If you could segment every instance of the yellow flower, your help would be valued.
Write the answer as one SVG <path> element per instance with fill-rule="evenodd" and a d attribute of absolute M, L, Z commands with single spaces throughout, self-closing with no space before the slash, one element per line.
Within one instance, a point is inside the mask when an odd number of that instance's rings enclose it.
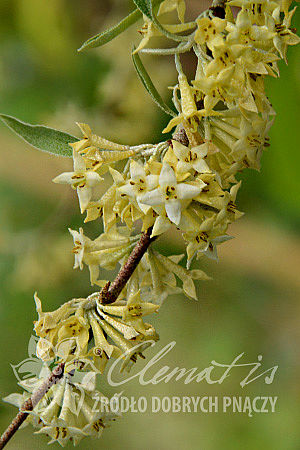
<path fill-rule="evenodd" d="M 185 0 L 164 0 L 160 5 L 159 7 L 158 16 L 174 11 L 174 10 L 177 11 L 178 17 L 179 19 L 183 24 L 186 8 Z"/>
<path fill-rule="evenodd" d="M 272 13 L 278 6 L 277 2 L 269 0 L 232 0 L 227 3 L 230 6 L 235 6 L 240 7 L 247 10 L 251 13 L 251 17 L 252 23 L 256 23 L 258 25 L 264 25 L 265 21 L 265 17 Z"/>
<path fill-rule="evenodd" d="M 274 46 L 280 55 L 284 60 L 287 64 L 287 59 L 286 55 L 288 46 L 291 45 L 296 45 L 300 42 L 300 38 L 290 29 L 291 23 L 292 18 L 295 12 L 296 8 L 285 14 L 283 21 L 281 23 L 280 12 L 280 8 L 278 7 L 273 12 L 272 16 L 268 16 L 267 21 L 268 28 L 273 32 L 273 42 Z"/>
<path fill-rule="evenodd" d="M 73 237 L 74 243 L 73 253 L 75 254 L 75 261 L 74 268 L 78 268 L 83 269 L 83 264 L 85 264 L 89 267 L 91 284 L 98 284 L 99 267 L 110 269 L 114 268 L 117 263 L 121 261 L 123 257 L 130 253 L 139 238 L 139 235 L 131 236 L 127 229 L 120 227 L 117 230 L 116 226 L 112 226 L 108 231 L 103 233 L 98 238 L 93 241 L 86 237 L 80 227 L 79 232 L 69 229 L 69 230 Z"/>
<path fill-rule="evenodd" d="M 203 103 L 205 111 L 213 116 L 213 109 L 220 101 L 224 103 L 231 103 L 236 97 L 239 91 L 232 86 L 232 78 L 235 68 L 231 66 L 214 75 L 208 76 L 199 77 L 192 82 L 194 86 L 202 94 L 203 98 Z"/>
<path fill-rule="evenodd" d="M 43 312 L 42 309 L 41 301 L 38 297 L 36 292 L 34 295 L 34 300 L 36 304 L 36 310 L 38 314 L 38 320 L 34 322 L 34 329 L 37 335 L 38 336 L 43 338 L 48 336 L 54 328 L 56 328 L 58 323 L 62 320 L 70 316 L 74 310 L 69 302 L 64 304 L 54 312 Z"/>
<path fill-rule="evenodd" d="M 187 246 L 187 255 L 188 259 L 187 266 L 189 268 L 193 258 L 197 254 L 199 257 L 199 253 L 207 256 L 213 259 L 217 259 L 217 245 L 232 238 L 225 234 L 226 229 L 228 224 L 219 223 L 218 225 L 215 225 L 217 214 L 214 214 L 212 217 L 205 220 L 192 231 L 189 231 L 183 234 L 184 239 L 186 240 Z"/>
<path fill-rule="evenodd" d="M 80 205 L 81 213 L 85 211 L 92 197 L 94 187 L 100 184 L 103 180 L 98 173 L 92 170 L 87 170 L 86 163 L 84 159 L 77 151 L 73 150 L 74 172 L 65 172 L 53 179 L 54 183 L 64 184 L 68 184 L 77 190 Z"/>
<path fill-rule="evenodd" d="M 197 29 L 195 35 L 195 42 L 201 45 L 206 44 L 211 50 L 214 45 L 219 45 L 223 43 L 223 38 L 221 33 L 224 31 L 227 23 L 227 21 L 216 17 L 212 19 L 204 17 L 197 20 Z"/>
<path fill-rule="evenodd" d="M 56 351 L 58 356 L 60 356 L 64 360 L 86 353 L 89 339 L 89 330 L 90 326 L 88 322 L 84 317 L 83 314 L 79 314 L 71 316 L 67 319 L 63 320 L 60 324 L 57 335 Z"/>
<path fill-rule="evenodd" d="M 151 20 L 144 16 L 145 23 L 144 21 L 143 27 L 138 31 L 143 37 L 143 38 L 138 46 L 133 53 L 137 53 L 146 48 L 149 43 L 153 37 L 159 37 L 164 35 L 159 31 L 155 25 Z M 164 29 L 171 33 L 181 33 L 189 30 L 194 27 L 194 23 L 183 23 L 179 24 L 163 24 Z"/>
<path fill-rule="evenodd" d="M 179 263 L 185 255 L 175 255 L 166 257 L 155 251 L 150 248 L 147 253 L 147 259 L 149 264 L 149 268 L 145 270 L 144 277 L 142 285 L 144 290 L 142 293 L 144 299 L 155 299 L 155 303 L 161 305 L 168 295 L 175 294 L 182 292 L 190 298 L 197 299 L 196 292 L 193 280 L 195 279 L 208 280 L 209 278 L 202 270 L 194 270 L 190 271 L 179 265 Z M 182 286 L 179 286 L 176 277 L 182 282 Z"/>
<path fill-rule="evenodd" d="M 157 187 L 158 181 L 159 176 L 146 172 L 143 165 L 131 159 L 130 166 L 130 177 L 118 190 L 123 196 L 125 195 L 129 197 L 130 201 L 134 203 L 143 213 L 147 213 L 151 206 L 144 205 L 141 201 L 141 197 L 148 191 Z"/>
<path fill-rule="evenodd" d="M 101 327 L 114 343 L 115 346 L 118 347 L 121 352 L 121 356 L 124 360 L 120 369 L 121 373 L 125 368 L 128 372 L 136 361 L 138 356 L 144 358 L 142 351 L 149 347 L 153 341 L 158 340 L 158 336 L 153 327 L 145 325 L 148 334 L 143 334 L 135 330 L 134 326 L 130 326 L 103 313 L 100 307 L 98 307 L 98 311 L 99 315 L 97 319 Z"/>
<path fill-rule="evenodd" d="M 194 88 L 190 86 L 187 79 L 185 75 L 180 74 L 178 78 L 179 84 L 179 88 L 181 97 L 180 101 L 181 109 L 181 113 L 176 117 L 171 120 L 163 131 L 164 134 L 172 130 L 172 128 L 182 123 L 187 127 L 193 132 L 196 132 L 198 127 L 199 122 L 202 117 L 207 115 L 207 113 L 204 109 L 198 110 L 195 99 L 196 92 Z M 211 114 L 218 114 L 216 111 Z"/>
<path fill-rule="evenodd" d="M 38 430 L 34 434 L 45 434 L 51 438 L 48 444 L 56 442 L 64 447 L 69 443 L 76 445 L 85 437 L 100 437 L 103 431 L 110 423 L 118 418 L 119 414 L 111 412 L 109 406 L 108 399 L 95 388 L 95 379 L 94 374 L 88 373 L 82 378 L 80 382 L 76 382 L 73 375 L 66 373 L 60 381 L 52 386 L 33 410 L 24 424 L 26 425 L 30 423 Z M 39 386 L 50 373 L 48 368 L 43 368 L 39 377 L 28 379 L 26 383 L 22 383 L 22 387 L 26 390 L 23 395 L 19 394 L 11 394 L 3 400 L 20 408 L 24 400 L 29 397 L 32 392 L 36 390 Z M 97 405 L 98 411 L 94 409 L 95 399 L 98 399 Z"/>
<path fill-rule="evenodd" d="M 233 44 L 241 44 L 252 45 L 255 47 L 262 47 L 266 45 L 266 41 L 271 40 L 274 34 L 267 26 L 263 26 L 253 25 L 251 19 L 251 12 L 246 9 L 242 9 L 238 14 L 236 20 L 234 24 L 228 22 L 226 29 L 228 33 L 226 40 Z"/>
<path fill-rule="evenodd" d="M 239 57 L 245 52 L 247 47 L 243 45 L 236 44 L 230 45 L 226 42 L 214 47 L 212 51 L 214 59 L 206 66 L 205 71 L 206 76 L 214 75 L 215 76 L 225 69 L 229 68 L 234 67 L 236 68 L 236 64 Z"/>
<path fill-rule="evenodd" d="M 205 159 L 207 157 L 209 149 L 209 144 L 204 143 L 196 147 L 187 147 L 178 142 L 173 140 L 172 142 L 175 155 L 176 155 L 179 161 L 177 165 L 177 173 L 186 173 L 192 170 L 201 173 L 206 173 L 211 171 Z"/>
<path fill-rule="evenodd" d="M 177 225 L 179 225 L 181 217 L 181 212 L 189 201 L 200 193 L 205 184 L 201 182 L 196 185 L 184 182 L 178 183 L 176 175 L 173 169 L 168 165 L 170 164 L 164 162 L 159 178 L 159 184 L 157 188 L 151 190 L 139 198 L 141 203 L 152 206 L 153 210 L 159 213 L 162 205 L 170 221 Z"/>

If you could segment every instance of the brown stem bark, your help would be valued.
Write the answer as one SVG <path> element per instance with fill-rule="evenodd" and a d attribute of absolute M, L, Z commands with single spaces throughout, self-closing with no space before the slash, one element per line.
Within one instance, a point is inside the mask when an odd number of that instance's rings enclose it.
<path fill-rule="evenodd" d="M 62 378 L 64 371 L 64 363 L 61 363 L 54 368 L 48 379 L 46 379 L 38 389 L 32 394 L 31 398 L 27 399 L 23 404 L 20 409 L 20 410 L 8 427 L 2 435 L 0 439 L 0 449 L 3 449 L 29 415 L 29 414 L 54 384 Z"/>
<path fill-rule="evenodd" d="M 151 243 L 156 238 L 151 238 L 152 228 L 150 228 L 145 232 L 143 233 L 140 239 L 134 248 L 128 259 L 124 265 L 123 265 L 114 281 L 109 285 L 102 289 L 100 294 L 101 304 L 109 304 L 115 302 L 128 281 Z"/>

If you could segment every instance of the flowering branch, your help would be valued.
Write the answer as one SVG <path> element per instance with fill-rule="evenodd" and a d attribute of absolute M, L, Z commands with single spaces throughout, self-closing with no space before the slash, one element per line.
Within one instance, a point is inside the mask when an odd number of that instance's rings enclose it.
<path fill-rule="evenodd" d="M 152 229 L 151 228 L 142 234 L 140 239 L 134 248 L 128 259 L 119 272 L 112 284 L 108 284 L 100 291 L 100 300 L 101 304 L 106 305 L 115 302 L 136 268 L 149 246 L 156 238 L 151 238 Z M 65 363 L 60 363 L 52 372 L 51 374 L 34 393 L 30 398 L 25 401 L 21 407 L 19 412 L 12 421 L 0 438 L 0 449 L 4 448 L 8 442 L 18 430 L 29 414 L 46 394 L 52 386 L 56 383 L 63 377 Z"/>
<path fill-rule="evenodd" d="M 259 170 L 263 150 L 270 145 L 268 135 L 275 112 L 265 93 L 264 82 L 266 76 L 279 76 L 278 59 L 286 60 L 287 47 L 300 42 L 290 25 L 295 9 L 289 12 L 290 0 L 280 0 L 258 3 L 254 0 L 213 0 L 210 7 L 191 22 L 185 22 L 185 2 L 173 0 L 134 0 L 137 10 L 113 28 L 89 41 L 82 48 L 102 45 L 124 31 L 143 14 L 142 41 L 133 51 L 133 61 L 140 80 L 155 102 L 171 119 L 162 133 L 174 131 L 173 138 L 159 143 L 130 146 L 112 142 L 95 134 L 87 124 L 79 123 L 83 137 L 78 139 L 55 130 L 33 127 L 8 116 L 1 118 L 15 131 L 36 147 L 56 154 L 69 155 L 71 145 L 74 165 L 73 171 L 60 174 L 52 181 L 69 185 L 77 192 L 81 213 L 87 213 L 84 222 L 101 220 L 104 231 L 94 241 L 85 235 L 83 229 L 69 230 L 74 241 L 75 268 L 89 267 L 91 285 L 103 288 L 87 297 L 69 300 L 53 312 L 43 312 L 40 299 L 35 295 L 38 318 L 33 324 L 38 339 L 36 356 L 44 362 L 58 361 L 64 364 L 64 376 L 57 387 L 54 383 L 49 392 L 49 376 L 42 369 L 40 376 L 18 383 L 28 391 L 23 394 L 12 394 L 4 400 L 21 408 L 20 413 L 4 434 L 5 443 L 32 411 L 28 421 L 40 432 L 63 446 L 70 441 L 75 445 L 88 436 L 99 437 L 108 422 L 117 416 L 111 410 L 94 413 L 91 404 L 96 391 L 95 374 L 103 375 L 109 359 L 123 360 L 119 371 L 129 370 L 146 349 L 160 337 L 152 325 L 143 321 L 145 316 L 157 312 L 163 302 L 169 295 L 181 292 L 190 298 L 197 298 L 194 280 L 210 279 L 203 271 L 191 268 L 193 261 L 204 256 L 217 260 L 217 246 L 231 238 L 227 233 L 228 226 L 243 215 L 237 208 L 236 199 L 241 183 L 236 177 L 242 170 L 250 168 Z M 172 101 L 177 112 L 167 106 L 156 89 L 139 56 L 143 52 L 159 55 L 173 54 L 179 82 L 173 87 Z M 167 232 L 172 226 L 180 232 L 186 247 L 186 268 L 179 264 L 184 255 L 165 255 L 148 247 L 155 238 Z M 192 78 L 185 74 L 180 55 L 192 51 L 197 59 L 197 68 Z M 176 47 L 152 48 L 148 43 L 157 35 L 176 42 Z M 118 263 L 122 267 L 112 283 L 99 279 L 100 268 L 113 271 Z M 103 175 L 109 180 L 109 187 L 99 199 L 97 187 L 104 181 Z M 165 13 L 173 10 L 179 18 L 167 24 Z M 23 404 L 25 398 L 39 385 L 46 386 Z M 75 373 L 80 377 L 80 383 L 70 381 Z M 79 401 L 84 392 L 83 404 Z M 41 378 L 48 381 L 41 385 Z"/>
<path fill-rule="evenodd" d="M 33 394 L 30 398 L 25 401 L 21 407 L 20 410 L 2 435 L 0 439 L 0 449 L 3 449 L 9 441 L 14 435 L 26 419 L 28 416 L 30 411 L 32 411 L 39 402 L 45 395 L 53 385 L 59 381 L 63 377 L 64 371 L 64 363 L 60 363 L 60 364 L 56 366 L 49 376 L 40 386 Z"/>

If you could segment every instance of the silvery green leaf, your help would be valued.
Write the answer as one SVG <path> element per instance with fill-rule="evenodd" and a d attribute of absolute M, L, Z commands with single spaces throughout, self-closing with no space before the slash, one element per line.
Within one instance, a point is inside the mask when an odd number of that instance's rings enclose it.
<path fill-rule="evenodd" d="M 153 84 L 153 83 L 142 62 L 140 56 L 136 53 L 132 55 L 133 63 L 139 77 L 147 91 L 150 95 L 154 102 L 167 114 L 173 117 L 176 117 L 176 113 L 170 108 L 166 104 L 163 100 Z"/>
<path fill-rule="evenodd" d="M 161 24 L 157 19 L 154 12 L 154 8 L 158 6 L 162 1 L 163 0 L 133 0 L 138 9 L 149 19 L 153 22 L 160 32 L 170 39 L 174 40 L 175 41 L 181 42 L 184 40 L 188 40 L 188 38 L 184 36 L 179 36 L 175 34 L 168 32 Z"/>
<path fill-rule="evenodd" d="M 85 42 L 83 44 L 78 50 L 78 52 L 91 48 L 99 47 L 109 42 L 123 32 L 138 20 L 142 15 L 140 10 L 136 9 L 117 24 L 111 28 L 92 37 Z"/>
<path fill-rule="evenodd" d="M 152 10 L 148 0 L 133 0 L 138 9 L 151 20 L 152 20 Z"/>
<path fill-rule="evenodd" d="M 69 144 L 78 141 L 79 139 L 71 135 L 45 126 L 28 124 L 8 115 L 0 114 L 0 118 L 8 127 L 29 144 L 39 150 L 45 151 L 56 155 L 68 157 L 72 157 L 72 150 Z"/>

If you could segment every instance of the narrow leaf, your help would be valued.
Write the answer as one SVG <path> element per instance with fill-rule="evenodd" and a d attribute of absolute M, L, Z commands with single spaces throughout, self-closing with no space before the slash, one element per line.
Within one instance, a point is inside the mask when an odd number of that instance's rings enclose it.
<path fill-rule="evenodd" d="M 153 84 L 151 79 L 144 66 L 138 53 L 132 53 L 132 57 L 135 69 L 141 81 L 154 102 L 167 114 L 175 118 L 177 114 L 170 108 L 166 104 L 163 100 Z"/>
<path fill-rule="evenodd" d="M 149 1 L 147 0 L 133 0 L 138 9 L 151 20 L 152 20 L 152 10 L 149 4 Z"/>
<path fill-rule="evenodd" d="M 133 0 L 138 9 L 155 24 L 155 25 L 161 32 L 163 34 L 170 39 L 180 42 L 188 40 L 188 37 L 184 36 L 179 36 L 175 34 L 168 32 L 161 24 L 157 19 L 154 13 L 153 9 L 159 5 L 163 1 L 161 0 Z"/>
<path fill-rule="evenodd" d="M 61 156 L 72 157 L 72 150 L 69 144 L 78 141 L 79 139 L 71 135 L 45 126 L 33 125 L 23 122 L 11 116 L 3 114 L 0 114 L 0 118 L 8 127 L 29 144 L 38 149 L 44 151 Z"/>
<path fill-rule="evenodd" d="M 77 51 L 80 52 L 89 48 L 93 48 L 102 46 L 112 40 L 116 37 L 123 32 L 138 20 L 142 15 L 140 10 L 136 9 L 130 14 L 113 27 L 100 33 L 84 42 L 82 46 Z"/>

